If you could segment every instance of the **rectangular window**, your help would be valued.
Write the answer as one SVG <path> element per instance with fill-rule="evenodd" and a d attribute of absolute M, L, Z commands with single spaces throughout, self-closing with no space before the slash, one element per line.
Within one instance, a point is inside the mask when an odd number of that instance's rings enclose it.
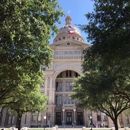
<path fill-rule="evenodd" d="M 69 82 L 69 91 L 72 91 L 72 82 Z"/>
<path fill-rule="evenodd" d="M 68 55 L 68 51 L 65 51 L 64 54 L 67 55 Z"/>
<path fill-rule="evenodd" d="M 62 102 L 62 97 L 63 96 L 59 95 L 59 103 L 61 106 Z"/>
<path fill-rule="evenodd" d="M 97 121 L 101 121 L 101 115 L 97 115 Z"/>
<path fill-rule="evenodd" d="M 32 121 L 34 121 L 35 123 L 36 119 L 36 113 L 33 113 L 32 116 Z"/>
<path fill-rule="evenodd" d="M 56 98 L 56 104 L 58 105 L 62 105 L 62 95 L 57 95 Z"/>
<path fill-rule="evenodd" d="M 74 54 L 77 55 L 78 53 L 78 51 L 74 51 Z"/>
<path fill-rule="evenodd" d="M 79 54 L 83 54 L 83 51 L 79 51 Z"/>
<path fill-rule="evenodd" d="M 63 51 L 60 51 L 59 54 L 62 55 L 63 55 Z"/>
<path fill-rule="evenodd" d="M 69 82 L 66 82 L 66 91 L 69 91 Z"/>
<path fill-rule="evenodd" d="M 58 91 L 62 91 L 62 82 L 58 82 Z"/>
<path fill-rule="evenodd" d="M 56 82 L 56 91 L 58 91 L 58 82 Z"/>
<path fill-rule="evenodd" d="M 56 96 L 56 105 L 58 105 L 58 96 Z"/>
<path fill-rule="evenodd" d="M 69 51 L 69 54 L 72 55 L 74 53 L 71 51 Z"/>
<path fill-rule="evenodd" d="M 99 110 L 97 113 L 97 121 L 101 121 L 101 112 Z"/>
<path fill-rule="evenodd" d="M 67 94 L 66 96 L 66 104 L 72 104 L 73 102 L 71 98 L 71 96 L 70 98 Z"/>
<path fill-rule="evenodd" d="M 70 103 L 69 102 L 69 98 L 67 94 L 66 96 L 66 104 Z"/>

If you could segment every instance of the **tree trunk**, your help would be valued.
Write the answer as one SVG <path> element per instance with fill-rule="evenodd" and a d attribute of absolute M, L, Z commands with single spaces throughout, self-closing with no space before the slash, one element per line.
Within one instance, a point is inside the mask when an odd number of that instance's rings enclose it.
<path fill-rule="evenodd" d="M 22 129 L 21 128 L 21 121 L 22 115 L 18 115 L 18 130 Z"/>
<path fill-rule="evenodd" d="M 115 130 L 118 130 L 118 122 L 116 117 L 113 121 L 115 128 Z"/>

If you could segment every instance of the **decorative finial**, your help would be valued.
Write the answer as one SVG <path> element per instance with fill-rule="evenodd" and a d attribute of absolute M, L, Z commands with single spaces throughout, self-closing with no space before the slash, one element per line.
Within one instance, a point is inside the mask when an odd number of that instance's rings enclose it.
<path fill-rule="evenodd" d="M 72 20 L 70 16 L 70 9 L 68 12 L 68 15 L 65 20 L 66 21 L 66 25 L 71 25 L 71 22 Z"/>
<path fill-rule="evenodd" d="M 68 17 L 70 14 L 70 9 L 68 12 Z"/>

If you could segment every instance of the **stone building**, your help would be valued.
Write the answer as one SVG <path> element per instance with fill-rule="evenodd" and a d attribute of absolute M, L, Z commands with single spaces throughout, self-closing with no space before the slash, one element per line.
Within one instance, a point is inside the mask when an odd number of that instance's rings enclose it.
<path fill-rule="evenodd" d="M 107 127 L 113 127 L 113 123 L 109 117 L 108 117 L 104 114 L 100 112 L 92 112 L 88 110 L 88 111 L 77 107 L 77 105 L 78 101 L 75 101 L 71 99 L 69 95 L 73 94 L 72 83 L 75 77 L 77 77 L 82 74 L 82 70 L 81 66 L 82 62 L 82 58 L 83 50 L 91 46 L 90 45 L 85 43 L 84 44 L 84 40 L 81 35 L 79 30 L 74 26 L 72 24 L 72 20 L 70 16 L 68 15 L 65 20 L 66 24 L 63 27 L 59 29 L 59 33 L 57 35 L 54 39 L 53 44 L 50 44 L 50 46 L 53 51 L 53 60 L 52 60 L 50 68 L 47 68 L 43 66 L 42 68 L 45 73 L 45 86 L 41 88 L 41 92 L 48 96 L 47 111 L 48 112 L 32 113 L 34 114 L 28 113 L 23 115 L 22 120 L 22 126 L 33 127 L 42 127 L 46 125 L 52 126 L 56 124 L 59 125 L 71 125 L 73 121 L 74 125 L 79 125 L 89 127 L 90 125 L 90 116 L 92 116 L 92 119 L 94 124 L 98 123 L 99 125 L 103 123 Z M 13 116 L 6 113 L 2 121 L 2 126 L 10 126 L 16 123 L 16 119 Z M 119 122 L 122 127 L 130 125 L 130 117 L 125 115 L 121 115 L 119 118 Z"/>

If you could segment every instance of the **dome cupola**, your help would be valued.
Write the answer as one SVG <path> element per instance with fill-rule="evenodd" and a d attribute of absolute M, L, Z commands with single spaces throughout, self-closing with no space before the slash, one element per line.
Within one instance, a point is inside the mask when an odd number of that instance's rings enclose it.
<path fill-rule="evenodd" d="M 56 42 L 61 41 L 59 40 L 72 39 L 77 40 L 81 42 L 84 42 L 84 39 L 82 37 L 78 28 L 72 25 L 72 19 L 69 14 L 68 15 L 65 19 L 66 24 L 62 27 L 59 29 L 59 32 L 55 38 L 53 42 L 55 43 Z"/>
<path fill-rule="evenodd" d="M 68 15 L 65 20 L 66 21 L 66 25 L 71 25 L 72 20 L 70 16 Z"/>

